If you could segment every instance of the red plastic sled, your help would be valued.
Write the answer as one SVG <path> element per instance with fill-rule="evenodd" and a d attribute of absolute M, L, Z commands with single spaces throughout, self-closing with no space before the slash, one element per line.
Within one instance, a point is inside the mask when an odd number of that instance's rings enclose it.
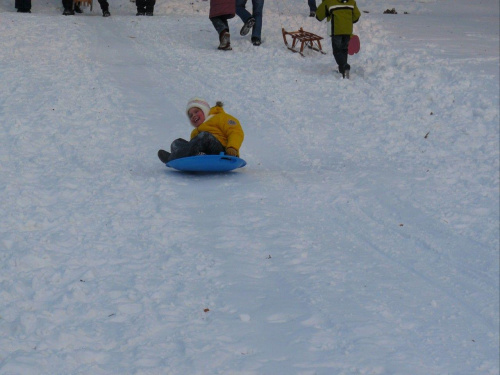
<path fill-rule="evenodd" d="M 357 54 L 360 50 L 360 40 L 358 36 L 353 34 L 350 39 L 348 47 L 348 54 L 351 55 Z"/>

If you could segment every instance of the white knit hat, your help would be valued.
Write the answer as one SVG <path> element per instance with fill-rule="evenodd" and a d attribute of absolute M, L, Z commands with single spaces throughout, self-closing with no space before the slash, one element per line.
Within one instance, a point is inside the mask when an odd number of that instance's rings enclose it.
<path fill-rule="evenodd" d="M 209 115 L 210 109 L 210 107 L 208 103 L 203 99 L 196 97 L 195 98 L 191 98 L 188 102 L 186 109 L 186 113 L 189 117 L 188 113 L 190 109 L 194 107 L 198 108 L 202 110 L 205 116 L 205 119 L 207 119 Z"/>

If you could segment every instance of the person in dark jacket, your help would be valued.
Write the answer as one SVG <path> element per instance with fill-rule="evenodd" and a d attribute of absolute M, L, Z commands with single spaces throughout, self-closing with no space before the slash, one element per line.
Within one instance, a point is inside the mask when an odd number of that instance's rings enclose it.
<path fill-rule="evenodd" d="M 215 29 L 218 33 L 219 37 L 219 50 L 231 50 L 229 26 L 228 24 L 228 20 L 234 17 L 236 13 L 236 5 L 235 0 L 210 0 L 210 8 L 209 17 Z"/>
<path fill-rule="evenodd" d="M 64 8 L 63 15 L 74 15 L 76 11 L 76 13 L 82 13 L 81 9 L 76 3 L 73 10 L 73 0 L 62 0 L 62 4 Z M 109 11 L 109 3 L 105 0 L 98 0 L 99 3 L 102 11 L 103 17 L 107 17 L 111 16 L 110 12 Z"/>
<path fill-rule="evenodd" d="M 15 7 L 19 13 L 31 13 L 31 0 L 15 0 Z"/>
<path fill-rule="evenodd" d="M 136 0 L 137 12 L 136 16 L 145 16 L 143 15 L 149 16 L 153 16 L 154 12 L 155 0 Z"/>
<path fill-rule="evenodd" d="M 338 71 L 342 74 L 343 78 L 349 78 L 350 66 L 347 62 L 349 41 L 353 31 L 353 24 L 357 22 L 361 15 L 355 0 L 323 0 L 316 12 L 316 17 L 320 22 L 326 18 L 330 23 L 331 29 L 329 30 L 332 40 L 332 47 L 335 60 L 338 65 Z"/>

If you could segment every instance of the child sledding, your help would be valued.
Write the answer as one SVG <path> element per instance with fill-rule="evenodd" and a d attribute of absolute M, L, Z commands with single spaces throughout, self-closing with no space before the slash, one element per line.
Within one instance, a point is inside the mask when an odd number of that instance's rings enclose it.
<path fill-rule="evenodd" d="M 170 153 L 162 149 L 158 151 L 158 156 L 161 161 L 169 166 L 169 163 L 178 159 L 206 155 L 218 155 L 229 156 L 225 159 L 220 159 L 226 166 L 228 160 L 235 160 L 233 158 L 239 158 L 239 150 L 244 138 L 244 133 L 238 119 L 229 114 L 224 111 L 222 102 L 217 102 L 215 106 L 211 108 L 204 99 L 194 98 L 188 101 L 186 109 L 186 113 L 189 119 L 190 123 L 194 128 L 191 133 L 189 142 L 181 137 L 171 142 Z M 206 158 L 212 163 L 214 163 L 214 158 Z M 178 165 L 181 163 L 173 163 L 173 165 Z"/>

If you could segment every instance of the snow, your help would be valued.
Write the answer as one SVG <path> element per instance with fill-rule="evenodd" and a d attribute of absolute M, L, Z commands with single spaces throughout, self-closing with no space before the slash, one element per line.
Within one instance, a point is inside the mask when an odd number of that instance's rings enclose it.
<path fill-rule="evenodd" d="M 358 0 L 363 15 L 355 28 L 361 40 L 361 53 L 350 57 L 352 80 L 342 80 L 336 73 L 325 24 L 309 18 L 305 0 L 267 1 L 264 10 L 263 45 L 256 47 L 239 35 L 240 19 L 230 19 L 233 52 L 217 51 L 218 38 L 208 18 L 208 1 L 159 1 L 153 17 L 135 17 L 135 3 L 110 0 L 111 18 L 101 18 L 99 5 L 73 17 L 63 17 L 59 0 L 33 1 L 32 14 L 16 14 L 12 0 L 0 1 L 0 374 L 101 374 L 386 375 L 499 374 L 499 5 L 497 0 Z M 240 120 L 247 136 L 240 151 L 248 166 L 223 175 L 190 175 L 167 169 L 155 154 L 177 137 L 189 137 L 190 127 L 183 109 L 192 96 L 224 101 L 226 110 Z M 285 49 L 280 28 L 290 31 L 300 27 L 322 36 L 325 55 L 307 50 L 304 58 Z M 395 7 L 398 15 L 382 14 Z"/>

